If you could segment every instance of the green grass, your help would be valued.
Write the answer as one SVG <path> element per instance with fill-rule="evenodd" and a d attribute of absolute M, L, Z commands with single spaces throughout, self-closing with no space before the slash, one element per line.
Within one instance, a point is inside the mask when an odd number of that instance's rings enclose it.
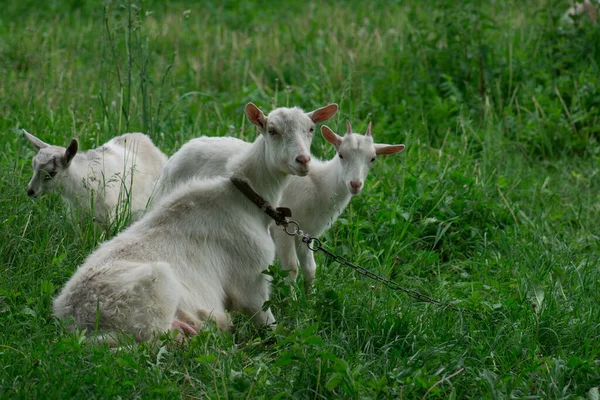
<path fill-rule="evenodd" d="M 182 397 L 201 398 L 503 398 L 596 398 L 600 375 L 600 247 L 600 27 L 585 22 L 578 26 L 561 26 L 559 18 L 570 2 L 549 0 L 490 2 L 441 0 L 436 2 L 339 1 L 280 4 L 258 0 L 213 2 L 175 1 L 108 2 L 67 0 L 13 0 L 3 5 L 0 27 L 0 398 Z M 299 105 L 308 110 L 335 101 L 342 109 L 328 125 L 341 132 L 347 117 L 360 132 L 372 120 L 377 141 L 408 145 L 402 155 L 378 159 L 365 189 L 322 240 L 330 249 L 404 286 L 476 312 L 481 319 L 415 301 L 365 279 L 318 255 L 319 268 L 314 293 L 304 296 L 301 281 L 292 295 L 279 278 L 274 281 L 273 308 L 280 326 L 273 332 L 257 331 L 245 316 L 236 316 L 236 333 L 221 333 L 211 326 L 181 346 L 168 340 L 117 351 L 87 343 L 83 333 L 71 334 L 51 314 L 51 299 L 104 236 L 91 224 L 73 223 L 59 197 L 47 196 L 34 202 L 25 195 L 33 153 L 18 129 L 24 128 L 48 142 L 64 145 L 77 136 L 83 149 L 92 148 L 123 132 L 144 131 L 169 155 L 194 136 L 231 134 L 252 141 L 255 135 L 242 114 L 248 100 L 267 110 L 274 106 Z M 313 152 L 331 158 L 333 149 L 316 136 Z"/>

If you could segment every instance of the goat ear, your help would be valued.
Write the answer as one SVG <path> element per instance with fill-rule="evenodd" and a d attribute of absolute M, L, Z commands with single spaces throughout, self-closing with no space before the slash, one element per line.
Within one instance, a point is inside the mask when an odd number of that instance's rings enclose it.
<path fill-rule="evenodd" d="M 76 154 L 78 150 L 78 143 L 76 139 L 72 139 L 68 147 L 67 148 L 63 157 L 64 164 L 68 166 Z"/>
<path fill-rule="evenodd" d="M 22 130 L 25 136 L 32 145 L 38 150 L 40 150 L 44 148 L 49 147 L 49 145 L 23 129 L 24 130 Z"/>
<path fill-rule="evenodd" d="M 338 110 L 338 105 L 334 103 L 321 108 L 315 110 L 306 114 L 314 123 L 322 122 L 328 120 L 334 116 Z"/>
<path fill-rule="evenodd" d="M 384 155 L 397 153 L 402 151 L 406 148 L 404 144 L 395 145 L 381 144 L 375 144 L 376 154 L 379 155 Z"/>
<path fill-rule="evenodd" d="M 324 125 L 321 128 L 321 133 L 325 140 L 332 144 L 336 149 L 337 150 L 338 150 L 341 144 L 342 140 L 342 138 L 331 130 L 328 126 Z"/>
<path fill-rule="evenodd" d="M 266 128 L 267 118 L 261 110 L 257 106 L 252 103 L 248 103 L 245 108 L 246 115 L 250 122 L 251 122 L 260 128 L 264 132 Z"/>

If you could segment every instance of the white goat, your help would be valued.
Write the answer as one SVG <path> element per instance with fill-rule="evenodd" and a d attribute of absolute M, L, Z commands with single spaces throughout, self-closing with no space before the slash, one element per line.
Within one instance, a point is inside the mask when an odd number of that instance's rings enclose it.
<path fill-rule="evenodd" d="M 161 201 L 139 221 L 111 240 L 100 246 L 74 274 L 53 302 L 53 313 L 61 319 L 73 318 L 77 326 L 89 329 L 97 327 L 104 332 L 132 334 L 138 341 L 151 339 L 154 334 L 174 329 L 194 334 L 208 314 L 223 320 L 227 310 L 242 310 L 252 315 L 255 322 L 261 325 L 273 324 L 275 320 L 270 309 L 263 310 L 263 303 L 269 299 L 269 277 L 262 273 L 274 259 L 275 251 L 268 229 L 271 219 L 239 191 L 226 176 L 211 179 L 193 179 L 180 186 Z M 269 202 L 277 203 L 290 174 L 302 176 L 308 174 L 310 162 L 309 150 L 315 123 L 329 119 L 337 110 L 337 105 L 330 105 L 306 114 L 298 108 L 278 108 L 266 116 L 252 103 L 246 105 L 246 116 L 258 128 L 260 135 L 248 150 L 236 160 L 232 170 L 235 176 L 247 180 L 253 189 Z"/>
<path fill-rule="evenodd" d="M 279 204 L 292 209 L 293 219 L 298 222 L 302 230 L 314 237 L 321 236 L 333 223 L 348 204 L 352 196 L 360 193 L 371 165 L 377 155 L 393 154 L 404 150 L 404 145 L 375 144 L 371 135 L 370 123 L 365 136 L 351 132 L 351 124 L 347 121 L 347 134 L 342 138 L 325 125 L 320 129 L 325 139 L 335 147 L 339 156 L 325 162 L 313 159 L 308 179 L 291 176 L 288 186 L 284 190 Z M 156 201 L 173 187 L 195 176 L 213 177 L 230 175 L 232 161 L 251 147 L 250 143 L 231 137 L 201 137 L 190 141 L 171 157 L 165 166 L 161 180 L 162 184 L 154 200 Z M 305 287 L 308 290 L 315 278 L 316 266 L 313 254 L 299 239 L 289 236 L 280 227 L 272 226 L 271 232 L 276 245 L 277 255 L 284 269 L 289 270 L 291 279 L 295 279 L 298 271 L 298 260 L 303 272 Z"/>
<path fill-rule="evenodd" d="M 330 228 L 347 206 L 352 197 L 360 193 L 370 169 L 377 156 L 401 152 L 406 147 L 402 145 L 375 144 L 372 137 L 370 122 L 364 136 L 353 132 L 350 122 L 346 120 L 347 132 L 343 138 L 339 136 L 326 126 L 321 126 L 321 132 L 324 138 L 335 147 L 337 153 L 335 157 L 325 162 L 314 159 L 307 179 L 291 179 L 282 196 L 280 204 L 291 209 L 293 217 L 303 231 L 317 238 Z M 271 233 L 276 245 L 276 252 L 283 268 L 290 271 L 290 279 L 296 279 L 299 263 L 303 273 L 305 288 L 307 292 L 315 279 L 316 265 L 313 253 L 300 238 L 287 235 L 282 228 L 272 225 Z"/>
<path fill-rule="evenodd" d="M 600 6 L 600 1 L 596 0 L 596 1 L 585 0 L 582 2 L 575 2 L 572 7 L 569 8 L 563 16 L 562 20 L 567 23 L 574 23 L 573 17 L 579 17 L 584 14 L 586 14 L 593 24 L 596 24 L 598 20 L 598 10 Z"/>
<path fill-rule="evenodd" d="M 142 216 L 167 157 L 154 145 L 149 137 L 140 133 L 130 133 L 116 137 L 97 149 L 78 154 L 78 142 L 73 138 L 67 148 L 47 144 L 23 129 L 26 138 L 39 152 L 33 159 L 33 176 L 27 187 L 27 196 L 36 197 L 46 192 L 59 192 L 70 205 L 90 213 L 93 206 L 93 215 L 97 223 L 107 229 L 117 216 L 121 217 L 131 210 L 132 220 L 138 219 Z"/>

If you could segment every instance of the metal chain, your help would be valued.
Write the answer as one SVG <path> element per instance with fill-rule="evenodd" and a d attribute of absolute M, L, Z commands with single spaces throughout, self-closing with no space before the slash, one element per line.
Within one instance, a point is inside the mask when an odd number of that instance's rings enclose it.
<path fill-rule="evenodd" d="M 230 179 L 234 186 L 267 215 L 273 219 L 278 226 L 283 226 L 284 231 L 291 236 L 298 236 L 307 246 L 310 251 L 315 252 L 321 251 L 330 257 L 336 262 L 351 268 L 360 274 L 385 285 L 393 290 L 400 291 L 417 300 L 434 304 L 441 307 L 445 307 L 458 312 L 464 312 L 467 310 L 462 310 L 450 303 L 438 301 L 413 289 L 406 289 L 395 282 L 382 277 L 372 272 L 364 267 L 350 262 L 345 258 L 337 255 L 324 247 L 319 239 L 312 237 L 301 230 L 299 224 L 289 218 L 292 214 L 290 209 L 284 207 L 274 208 L 267 201 L 254 191 L 247 180 L 232 175 Z M 481 320 L 481 317 L 473 312 L 468 312 L 474 317 Z M 293 230 L 287 230 L 291 226 Z"/>
<path fill-rule="evenodd" d="M 323 246 L 321 241 L 317 238 L 311 237 L 308 233 L 304 233 L 297 222 L 286 218 L 285 221 L 276 224 L 282 226 L 287 235 L 300 237 L 303 243 L 305 243 L 310 251 L 315 252 L 319 251 L 325 254 L 338 263 L 351 268 L 360 274 L 383 284 L 389 288 L 396 291 L 400 291 L 417 300 L 433 304 L 441 307 L 445 307 L 457 312 L 463 312 L 468 311 L 458 308 L 453 304 L 434 299 L 415 290 L 402 287 L 397 283 L 376 274 L 364 267 L 353 263 L 349 261 L 344 257 L 335 254 Z M 473 312 L 468 312 L 478 319 L 482 318 Z"/>

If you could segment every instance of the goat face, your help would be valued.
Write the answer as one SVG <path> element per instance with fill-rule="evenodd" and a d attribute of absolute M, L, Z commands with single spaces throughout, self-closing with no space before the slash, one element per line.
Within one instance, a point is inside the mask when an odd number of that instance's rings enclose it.
<path fill-rule="evenodd" d="M 259 128 L 260 133 L 264 135 L 269 150 L 266 155 L 266 162 L 283 173 L 301 176 L 307 175 L 310 169 L 310 147 L 316 123 L 324 121 L 332 117 L 337 111 L 338 107 L 335 103 L 307 113 L 297 107 L 291 108 L 282 107 L 275 109 L 267 117 L 254 104 L 250 103 L 246 107 L 246 114 L 249 120 Z"/>
<path fill-rule="evenodd" d="M 352 195 L 356 195 L 360 193 L 363 187 L 370 168 L 378 155 L 398 153 L 406 147 L 402 144 L 397 145 L 375 144 L 371 132 L 371 123 L 369 123 L 365 136 L 353 132 L 349 120 L 346 124 L 347 128 L 346 136 L 342 137 L 333 132 L 329 127 L 323 126 L 321 129 L 322 136 L 335 147 L 338 154 L 338 167 L 340 171 L 339 179 L 343 182 L 348 191 Z"/>
<path fill-rule="evenodd" d="M 53 191 L 66 172 L 70 165 L 73 158 L 77 152 L 78 146 L 77 140 L 73 139 L 67 148 L 49 145 L 24 130 L 25 136 L 33 146 L 38 150 L 38 154 L 32 160 L 33 176 L 28 185 L 26 194 L 30 197 L 36 197 L 44 193 Z"/>

